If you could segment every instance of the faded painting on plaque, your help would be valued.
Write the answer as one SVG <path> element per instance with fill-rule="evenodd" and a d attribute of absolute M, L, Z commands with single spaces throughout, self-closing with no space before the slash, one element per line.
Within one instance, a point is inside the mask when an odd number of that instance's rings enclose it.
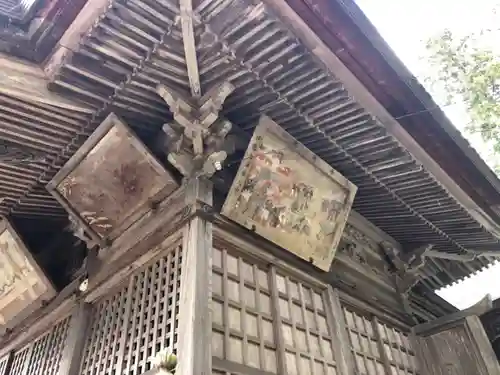
<path fill-rule="evenodd" d="M 74 217 L 79 219 L 95 238 L 116 237 L 148 208 L 148 202 L 170 195 L 178 186 L 177 182 L 124 123 L 112 113 L 98 128 L 48 185 L 48 189 Z"/>
<path fill-rule="evenodd" d="M 22 241 L 8 222 L 4 221 L 0 223 L 0 326 L 4 326 L 9 323 L 13 324 L 26 316 L 37 308 L 41 306 L 43 301 L 47 301 L 55 296 L 55 289 L 26 248 Z"/>
<path fill-rule="evenodd" d="M 224 215 L 285 249 L 310 262 L 322 270 L 328 271 L 336 252 L 357 188 L 344 177 L 298 142 L 269 118 L 262 117 L 255 131 L 222 210 Z"/>

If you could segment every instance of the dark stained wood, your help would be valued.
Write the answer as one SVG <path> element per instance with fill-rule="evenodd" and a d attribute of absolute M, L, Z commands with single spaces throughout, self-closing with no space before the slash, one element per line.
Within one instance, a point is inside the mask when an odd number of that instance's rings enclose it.
<path fill-rule="evenodd" d="M 428 171 L 435 176 L 451 195 L 455 197 L 463 206 L 468 207 L 469 214 L 491 232 L 500 235 L 500 227 L 493 219 L 500 220 L 497 214 L 486 203 L 483 197 L 471 188 L 469 183 L 455 169 L 456 161 L 439 164 L 437 160 L 443 161 L 444 157 L 449 160 L 449 155 L 430 156 L 430 149 L 425 149 L 423 145 L 430 144 L 434 139 L 428 139 L 417 142 L 421 137 L 422 130 L 413 130 L 412 134 L 395 119 L 399 116 L 390 113 L 370 91 L 375 83 L 369 79 L 371 86 L 366 89 L 366 82 L 361 82 L 354 72 L 352 66 L 348 68 L 345 62 L 338 58 L 359 44 L 353 40 L 346 44 L 345 35 L 334 37 L 332 30 L 339 30 L 339 25 L 344 25 L 346 16 L 340 16 L 341 12 L 340 8 L 338 13 L 332 13 L 333 6 L 326 4 L 326 0 L 264 0 L 275 11 L 294 33 L 303 41 L 305 46 L 332 71 L 332 73 L 342 81 L 345 88 L 356 98 L 358 102 L 380 121 L 384 124 L 387 129 L 424 167 Z M 494 192 L 495 200 L 492 204 L 497 204 L 500 200 L 500 192 L 493 189 L 485 180 L 484 175 L 479 174 L 484 186 L 488 186 L 489 190 Z M 329 22 L 329 29 L 325 29 L 326 15 L 339 21 L 333 24 Z M 361 71 L 366 76 L 368 71 L 378 68 L 368 63 Z M 327 44 L 335 38 L 334 45 Z M 472 169 L 472 174 L 478 173 L 477 169 Z M 317 13 L 320 8 L 325 12 L 320 14 Z M 380 82 L 375 82 L 376 87 L 380 86 Z M 338 3 L 332 0 L 329 4 Z M 446 151 L 446 146 L 441 149 Z M 325 34 L 329 35 L 326 40 Z M 453 177 L 449 176 L 452 171 Z"/>
<path fill-rule="evenodd" d="M 340 59 L 394 117 L 398 117 L 413 114 L 398 120 L 402 125 L 426 150 L 431 156 L 490 216 L 497 217 L 490 207 L 500 203 L 499 184 L 497 179 L 463 139 L 442 112 L 436 108 L 436 104 L 397 58 L 360 10 L 353 0 L 285 0 L 290 5 L 319 37 Z"/>

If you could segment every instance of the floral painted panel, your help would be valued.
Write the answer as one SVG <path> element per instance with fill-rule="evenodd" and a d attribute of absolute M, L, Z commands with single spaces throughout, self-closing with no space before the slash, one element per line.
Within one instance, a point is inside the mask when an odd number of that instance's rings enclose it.
<path fill-rule="evenodd" d="M 95 145 L 91 146 L 83 158 L 56 185 L 57 192 L 91 229 L 102 238 L 108 236 L 149 201 L 161 193 L 167 195 L 174 191 L 178 185 L 170 175 L 156 160 L 128 128 L 114 116 L 102 125 L 109 127 L 109 121 L 113 120 L 113 126 L 109 128 Z"/>
<path fill-rule="evenodd" d="M 1 225 L 0 234 L 0 326 L 4 326 L 15 319 L 19 320 L 25 317 L 42 303 L 42 301 L 48 301 L 55 295 L 55 291 L 52 285 L 26 249 L 12 227 L 4 221 Z"/>
<path fill-rule="evenodd" d="M 296 141 L 269 118 L 263 117 L 256 129 L 223 208 L 223 214 L 242 225 L 302 258 L 311 262 L 321 269 L 328 271 L 335 254 L 348 215 L 350 211 L 356 190 L 354 185 Z"/>

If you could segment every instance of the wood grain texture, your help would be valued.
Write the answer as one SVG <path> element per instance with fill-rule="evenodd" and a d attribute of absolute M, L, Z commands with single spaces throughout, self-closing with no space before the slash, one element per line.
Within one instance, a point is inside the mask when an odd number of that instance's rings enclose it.
<path fill-rule="evenodd" d="M 212 239 L 212 224 L 199 217 L 195 217 L 187 225 L 184 231 L 182 269 L 179 314 L 179 341 L 177 353 L 179 362 L 176 374 L 181 375 L 211 375 L 212 363 L 211 338 L 212 328 L 211 293 Z M 212 186 L 207 180 L 193 179 L 187 183 L 188 200 L 198 200 L 210 205 L 212 204 Z"/>
<path fill-rule="evenodd" d="M 76 218 L 94 240 L 104 245 L 110 240 L 115 238 L 136 221 L 150 209 L 151 204 L 160 201 L 177 189 L 178 185 L 172 176 L 160 163 L 126 124 L 115 115 L 111 113 L 77 152 L 61 169 L 49 183 L 47 188 L 69 213 L 72 217 Z"/>
<path fill-rule="evenodd" d="M 442 326 L 436 326 L 417 337 L 419 359 L 422 369 L 429 375 L 468 375 L 472 374 L 479 375 L 500 375 L 500 367 L 497 359 L 482 325 L 477 316 L 469 316 L 459 320 L 449 321 L 442 324 Z M 418 325 L 415 330 L 418 331 Z"/>

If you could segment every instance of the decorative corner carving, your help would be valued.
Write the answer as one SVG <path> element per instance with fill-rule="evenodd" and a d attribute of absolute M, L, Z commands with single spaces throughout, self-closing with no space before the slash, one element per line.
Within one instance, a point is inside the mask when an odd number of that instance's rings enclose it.
<path fill-rule="evenodd" d="M 379 245 L 385 254 L 391 266 L 394 275 L 395 287 L 401 298 L 401 302 L 406 313 L 414 320 L 414 317 L 409 298 L 411 290 L 421 280 L 423 276 L 421 272 L 422 268 L 425 264 L 428 252 L 432 251 L 434 244 L 421 244 L 417 245 L 405 252 L 401 252 L 387 242 L 383 242 Z"/>
<path fill-rule="evenodd" d="M 347 222 L 343 234 L 343 239 L 338 252 L 345 254 L 351 259 L 368 269 L 378 276 L 386 276 L 390 272 L 389 268 L 385 262 L 369 255 L 369 253 L 378 254 L 380 253 L 376 242 L 352 225 Z"/>
<path fill-rule="evenodd" d="M 79 241 L 84 243 L 87 249 L 91 249 L 96 245 L 95 241 L 82 224 L 80 224 L 78 220 L 71 215 L 68 215 L 69 220 L 69 224 L 66 229 L 71 232 Z"/>
<path fill-rule="evenodd" d="M 360 249 L 356 243 L 343 239 L 341 244 L 339 248 L 339 253 L 344 254 L 358 263 L 362 265 L 367 265 L 368 263 L 367 259 L 362 249 Z"/>
<path fill-rule="evenodd" d="M 167 153 L 168 161 L 187 178 L 204 176 L 210 177 L 222 168 L 224 162 L 228 155 L 235 151 L 235 138 L 228 135 L 232 128 L 232 123 L 219 114 L 226 99 L 235 88 L 230 82 L 224 82 L 208 91 L 202 98 L 189 98 L 163 85 L 157 86 L 157 92 L 165 101 L 173 114 L 174 121 L 163 126 L 164 137 L 161 141 L 162 147 Z"/>

